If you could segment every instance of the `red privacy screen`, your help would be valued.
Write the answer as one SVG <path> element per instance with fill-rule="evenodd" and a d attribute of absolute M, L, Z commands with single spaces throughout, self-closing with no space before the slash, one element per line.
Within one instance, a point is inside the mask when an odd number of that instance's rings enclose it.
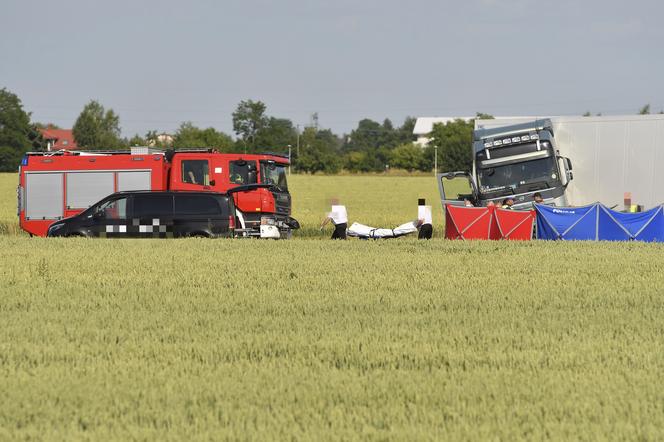
<path fill-rule="evenodd" d="M 445 238 L 450 239 L 489 239 L 530 240 L 532 236 L 535 210 L 522 211 L 499 209 L 492 207 L 469 207 L 455 206 L 446 204 L 446 225 Z"/>

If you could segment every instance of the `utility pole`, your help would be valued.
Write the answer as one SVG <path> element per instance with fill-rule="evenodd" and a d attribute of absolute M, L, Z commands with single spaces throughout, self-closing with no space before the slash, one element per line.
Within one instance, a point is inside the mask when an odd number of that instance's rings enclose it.
<path fill-rule="evenodd" d="M 289 161 L 288 174 L 290 177 L 291 173 L 291 166 L 292 162 L 291 157 L 291 149 L 292 147 L 289 143 L 288 148 L 288 157 Z"/>
<path fill-rule="evenodd" d="M 300 126 L 298 123 L 296 126 L 297 133 L 297 137 L 296 152 L 299 160 L 300 154 L 299 150 L 300 142 Z"/>
<path fill-rule="evenodd" d="M 435 155 L 434 160 L 434 177 L 436 176 L 438 171 L 437 160 L 437 155 L 438 147 L 436 146 L 434 146 Z"/>

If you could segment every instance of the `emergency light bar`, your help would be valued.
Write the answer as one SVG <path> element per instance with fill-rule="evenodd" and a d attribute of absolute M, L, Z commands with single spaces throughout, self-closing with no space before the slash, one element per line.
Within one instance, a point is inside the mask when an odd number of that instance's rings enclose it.
<path fill-rule="evenodd" d="M 489 148 L 496 147 L 504 145 L 522 143 L 520 142 L 535 141 L 539 139 L 538 134 L 531 134 L 519 136 L 509 137 L 502 139 L 486 141 L 483 146 L 488 149 Z"/>

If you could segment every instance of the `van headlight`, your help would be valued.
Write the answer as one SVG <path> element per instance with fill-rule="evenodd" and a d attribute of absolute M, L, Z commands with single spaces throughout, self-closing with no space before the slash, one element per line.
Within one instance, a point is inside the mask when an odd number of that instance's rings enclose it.
<path fill-rule="evenodd" d="M 48 232 L 48 236 L 49 236 L 60 230 L 64 227 L 64 224 L 60 223 L 62 224 L 55 224 L 49 227 Z"/>

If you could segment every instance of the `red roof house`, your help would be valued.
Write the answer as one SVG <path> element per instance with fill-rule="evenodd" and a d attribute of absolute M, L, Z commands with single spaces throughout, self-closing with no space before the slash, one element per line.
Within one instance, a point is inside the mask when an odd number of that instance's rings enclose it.
<path fill-rule="evenodd" d="M 47 151 L 57 151 L 63 149 L 72 150 L 79 149 L 76 143 L 71 129 L 54 129 L 49 127 L 49 128 L 40 129 L 43 137 L 47 144 Z"/>

